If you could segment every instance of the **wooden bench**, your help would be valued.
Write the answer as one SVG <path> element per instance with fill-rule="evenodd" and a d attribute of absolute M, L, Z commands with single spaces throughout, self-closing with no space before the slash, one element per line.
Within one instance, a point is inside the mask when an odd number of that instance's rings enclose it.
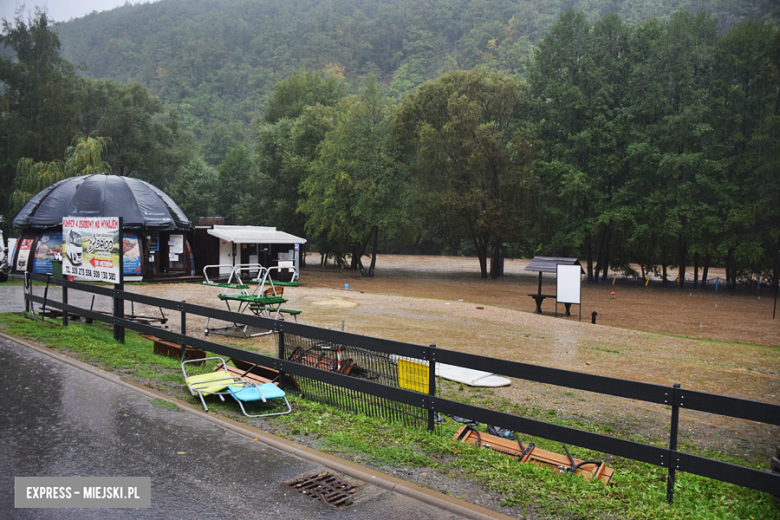
<path fill-rule="evenodd" d="M 154 353 L 181 360 L 181 344 L 167 341 L 152 335 L 140 335 L 140 337 L 153 341 L 153 349 Z M 184 360 L 204 359 L 206 356 L 206 352 L 200 349 L 188 348 L 187 347 Z M 204 362 L 196 362 L 195 365 L 202 365 Z"/>
<path fill-rule="evenodd" d="M 547 298 L 556 298 L 556 295 L 531 294 L 529 292 L 528 296 L 534 299 L 536 303 L 536 308 L 533 312 L 537 314 L 542 314 L 542 302 Z"/>
<path fill-rule="evenodd" d="M 278 386 L 279 371 L 259 365 L 236 359 L 231 359 L 235 367 L 228 365 L 225 368 L 231 375 L 240 377 L 258 384 L 263 384 L 272 383 Z M 299 391 L 299 386 L 296 380 L 287 373 L 285 376 L 285 383 Z M 223 368 L 221 362 L 215 369 L 215 371 Z"/>
<path fill-rule="evenodd" d="M 608 485 L 615 471 L 607 466 L 605 462 L 585 461 L 569 457 L 568 453 L 564 455 L 537 448 L 532 444 L 525 446 L 521 446 L 518 440 L 499 437 L 483 432 L 478 432 L 467 425 L 460 428 L 451 439 L 458 440 L 479 446 L 492 449 L 504 455 L 515 459 L 522 463 L 530 463 L 551 469 L 560 473 L 569 472 L 582 476 L 586 480 L 597 479 Z"/>

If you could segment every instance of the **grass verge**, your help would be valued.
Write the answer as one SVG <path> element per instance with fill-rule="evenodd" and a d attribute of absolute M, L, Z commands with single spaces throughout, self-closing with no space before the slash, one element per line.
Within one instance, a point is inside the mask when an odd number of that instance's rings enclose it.
<path fill-rule="evenodd" d="M 380 419 L 353 414 L 290 394 L 294 414 L 264 419 L 248 419 L 238 414 L 238 407 L 232 402 L 210 404 L 210 410 L 346 459 L 391 473 L 419 484 L 493 508 L 510 515 L 560 519 L 713 519 L 780 520 L 780 511 L 770 495 L 684 473 L 678 473 L 674 506 L 665 501 L 666 471 L 659 467 L 620 458 L 612 458 L 609 465 L 616 470 L 610 486 L 526 464 L 519 464 L 492 451 L 449 440 L 460 425 L 448 419 L 437 433 L 408 428 Z M 0 314 L 0 330 L 56 350 L 102 369 L 113 372 L 182 400 L 198 404 L 184 389 L 179 361 L 152 353 L 151 343 L 128 330 L 124 344 L 116 343 L 110 326 L 97 323 L 89 326 L 75 321 L 66 329 L 57 320 L 48 324 L 30 320 L 11 314 Z M 609 425 L 563 419 L 545 409 L 498 400 L 489 389 L 470 389 L 466 395 L 458 385 L 441 381 L 441 392 L 444 397 L 608 435 L 615 435 Z M 560 444 L 528 436 L 524 441 L 533 442 L 541 448 L 561 452 Z M 574 448 L 574 456 L 585 459 L 603 459 L 605 455 Z M 761 461 L 747 461 L 718 455 L 719 459 L 760 468 Z M 653 444 L 636 431 L 631 439 Z M 713 457 L 712 453 L 696 453 Z"/>

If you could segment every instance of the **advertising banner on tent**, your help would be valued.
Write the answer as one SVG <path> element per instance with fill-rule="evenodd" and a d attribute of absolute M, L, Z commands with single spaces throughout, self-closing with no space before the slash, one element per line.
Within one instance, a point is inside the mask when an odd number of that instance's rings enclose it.
<path fill-rule="evenodd" d="M 52 260 L 57 261 L 61 260 L 63 247 L 62 240 L 62 235 L 59 233 L 45 232 L 40 237 L 35 251 L 33 263 L 33 272 L 41 274 L 52 273 Z"/>
<path fill-rule="evenodd" d="M 119 271 L 120 266 L 119 257 L 122 248 L 122 242 L 120 238 L 118 217 L 87 218 L 77 217 L 63 217 L 63 241 L 65 245 L 65 254 L 63 258 L 63 274 L 83 279 L 116 283 L 120 282 Z"/>
<path fill-rule="evenodd" d="M 25 238 L 19 240 L 19 252 L 16 269 L 20 271 L 25 271 L 28 267 L 28 262 L 34 239 L 30 238 Z"/>
<path fill-rule="evenodd" d="M 131 231 L 126 231 L 123 235 L 123 253 L 124 257 L 123 268 L 124 275 L 141 275 L 141 258 L 140 243 L 137 234 Z"/>

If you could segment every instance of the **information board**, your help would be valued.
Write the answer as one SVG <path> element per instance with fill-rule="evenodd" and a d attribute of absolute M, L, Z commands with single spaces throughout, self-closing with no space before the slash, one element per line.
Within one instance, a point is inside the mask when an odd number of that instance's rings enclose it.
<path fill-rule="evenodd" d="M 580 265 L 563 265 L 559 264 L 556 266 L 557 278 L 557 287 L 556 300 L 558 303 L 581 304 L 581 271 L 582 269 Z"/>
<path fill-rule="evenodd" d="M 63 217 L 63 240 L 65 247 L 65 253 L 63 259 L 63 274 L 89 280 L 119 283 L 119 256 L 122 249 L 122 242 L 120 238 L 118 217 L 85 218 L 79 217 Z"/>

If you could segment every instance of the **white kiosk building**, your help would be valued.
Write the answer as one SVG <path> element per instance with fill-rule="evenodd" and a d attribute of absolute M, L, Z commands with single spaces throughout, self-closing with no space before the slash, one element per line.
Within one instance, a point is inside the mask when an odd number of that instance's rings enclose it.
<path fill-rule="evenodd" d="M 258 264 L 268 268 L 273 267 L 291 268 L 299 273 L 301 246 L 306 243 L 306 239 L 278 230 L 274 227 L 215 225 L 206 232 L 219 240 L 219 254 L 220 276 L 228 276 L 231 270 L 230 266 L 241 264 Z"/>

